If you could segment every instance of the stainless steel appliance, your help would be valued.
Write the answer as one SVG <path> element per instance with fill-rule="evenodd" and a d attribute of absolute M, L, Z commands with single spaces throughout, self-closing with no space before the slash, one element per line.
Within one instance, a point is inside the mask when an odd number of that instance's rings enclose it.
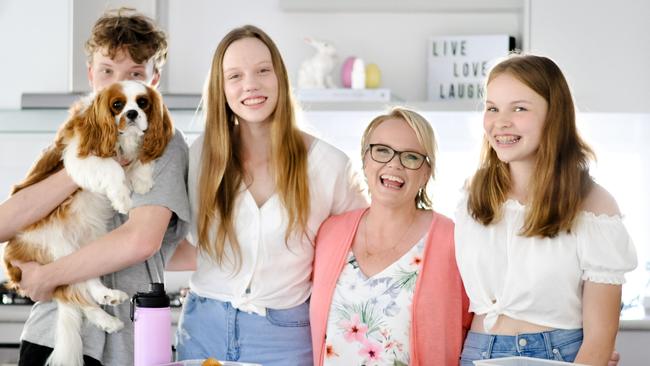
<path fill-rule="evenodd" d="M 33 302 L 28 298 L 23 297 L 14 292 L 7 289 L 3 282 L 0 286 L 0 364 L 5 365 L 17 364 L 18 359 L 20 336 L 24 323 L 28 316 Z"/>

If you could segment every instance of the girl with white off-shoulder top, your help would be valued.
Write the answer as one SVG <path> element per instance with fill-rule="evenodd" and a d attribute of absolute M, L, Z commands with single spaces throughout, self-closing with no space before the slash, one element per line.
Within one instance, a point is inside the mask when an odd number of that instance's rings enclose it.
<path fill-rule="evenodd" d="M 594 154 L 580 138 L 575 125 L 575 112 L 570 92 L 563 74 L 553 61 L 545 57 L 529 55 L 513 55 L 494 66 L 487 78 L 484 120 L 485 137 L 481 165 L 471 180 L 456 213 L 455 241 L 457 262 L 470 302 L 470 310 L 476 314 L 465 342 L 460 365 L 470 365 L 477 359 L 521 356 L 560 360 L 593 365 L 606 365 L 612 352 L 618 327 L 621 287 L 625 280 L 624 273 L 635 269 L 637 262 L 635 248 L 623 224 L 615 200 L 589 176 L 588 161 Z"/>

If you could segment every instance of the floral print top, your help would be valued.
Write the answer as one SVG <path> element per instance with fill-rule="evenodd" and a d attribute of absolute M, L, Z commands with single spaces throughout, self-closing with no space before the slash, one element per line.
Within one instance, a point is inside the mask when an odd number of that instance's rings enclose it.
<path fill-rule="evenodd" d="M 333 296 L 328 319 L 326 337 L 326 351 L 323 365 L 367 366 L 384 365 L 398 366 L 409 364 L 410 334 L 413 293 L 422 261 L 426 240 L 426 235 L 398 260 L 377 274 L 367 278 L 362 272 L 352 251 L 349 252 L 347 261 L 339 277 Z"/>

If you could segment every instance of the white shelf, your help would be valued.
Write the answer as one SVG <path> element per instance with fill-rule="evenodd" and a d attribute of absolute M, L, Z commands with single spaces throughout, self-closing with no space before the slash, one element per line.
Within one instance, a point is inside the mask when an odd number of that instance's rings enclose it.
<path fill-rule="evenodd" d="M 465 101 L 443 102 L 417 101 L 404 101 L 392 100 L 387 102 L 299 102 L 299 104 L 304 111 L 329 111 L 334 112 L 339 111 L 343 112 L 350 111 L 377 111 L 382 112 L 396 106 L 406 107 L 417 111 L 426 112 L 480 112 L 483 106 L 478 103 L 472 107 Z"/>
<path fill-rule="evenodd" d="M 474 0 L 399 0 L 401 1 L 392 0 L 279 0 L 280 8 L 285 11 L 292 12 L 470 12 L 474 13 L 493 12 L 520 12 L 523 8 L 523 0 L 494 0 L 490 1 Z"/>

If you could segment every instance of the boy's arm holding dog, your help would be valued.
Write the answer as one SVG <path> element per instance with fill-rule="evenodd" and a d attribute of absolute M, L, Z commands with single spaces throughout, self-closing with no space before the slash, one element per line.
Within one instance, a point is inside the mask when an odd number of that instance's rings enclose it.
<path fill-rule="evenodd" d="M 68 175 L 64 169 L 63 169 L 40 182 L 21 190 L 9 198 L 0 205 L 0 243 L 7 241 L 14 237 L 18 232 L 45 217 L 75 191 L 79 188 Z"/>
<path fill-rule="evenodd" d="M 129 218 L 126 223 L 93 242 L 84 246 L 77 251 L 65 257 L 45 265 L 40 265 L 36 262 L 20 263 L 15 263 L 22 271 L 21 287 L 29 297 L 36 301 L 44 301 L 50 299 L 55 288 L 60 285 L 79 282 L 106 274 L 111 273 L 144 261 L 156 253 L 160 248 L 162 240 L 172 214 L 168 208 L 160 206 L 142 206 L 132 209 L 129 213 Z"/>
<path fill-rule="evenodd" d="M 40 220 L 44 218 L 80 187 L 74 182 L 65 169 L 62 169 L 40 182 L 24 188 L 19 191 L 0 204 L 0 243 L 8 241 L 12 238 L 20 231 Z"/>

